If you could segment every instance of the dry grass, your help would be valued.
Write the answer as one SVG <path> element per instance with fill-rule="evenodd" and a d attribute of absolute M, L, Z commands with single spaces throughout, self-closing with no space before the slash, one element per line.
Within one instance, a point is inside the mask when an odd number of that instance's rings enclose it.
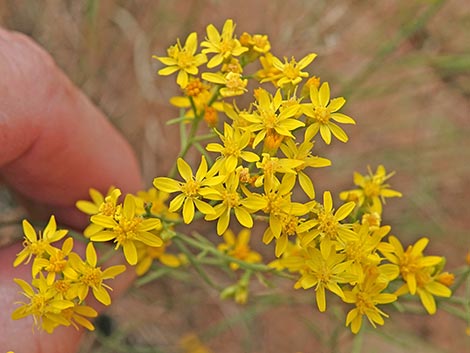
<path fill-rule="evenodd" d="M 446 255 L 450 268 L 462 265 L 470 243 L 469 229 L 470 169 L 470 39 L 468 34 L 470 9 L 464 0 L 373 1 L 347 0 L 320 1 L 243 0 L 236 2 L 209 0 L 175 1 L 127 1 L 121 0 L 95 1 L 28 1 L 4 0 L 0 5 L 0 25 L 26 33 L 43 45 L 75 83 L 103 110 L 133 145 L 140 158 L 147 182 L 169 170 L 178 151 L 171 147 L 178 136 L 174 126 L 166 126 L 164 122 L 178 113 L 168 105 L 168 99 L 178 92 L 171 79 L 156 76 L 155 63 L 150 61 L 151 53 L 163 53 L 169 44 L 195 30 L 202 36 L 207 23 L 221 25 L 226 18 L 234 18 L 239 32 L 269 33 L 275 54 L 299 57 L 311 51 L 320 54 L 312 66 L 315 74 L 330 82 L 334 95 L 345 95 L 348 100 L 346 111 L 358 121 L 357 126 L 347 129 L 351 141 L 347 144 L 333 143 L 333 148 L 324 149 L 319 145 L 318 153 L 333 160 L 334 166 L 315 175 L 318 190 L 330 189 L 336 191 L 350 187 L 353 170 L 364 172 L 367 165 L 385 164 L 388 169 L 398 171 L 391 184 L 406 195 L 389 203 L 385 222 L 392 224 L 394 233 L 408 243 L 423 235 L 431 237 L 430 252 Z M 285 288 L 286 298 L 282 301 L 265 290 L 246 308 L 218 301 L 218 293 L 190 274 L 181 281 L 166 277 L 156 282 L 133 290 L 109 312 L 118 325 L 111 337 L 89 335 L 81 352 L 177 352 L 176 345 L 183 333 L 194 331 L 202 336 L 214 352 L 293 352 L 351 352 L 352 335 L 343 330 L 335 314 L 321 315 L 315 311 L 308 297 L 291 290 L 288 281 L 277 281 L 277 285 Z M 465 336 L 465 323 L 442 311 L 433 317 L 394 314 L 385 329 L 366 332 L 363 352 L 465 352 L 470 348 L 470 338 Z"/>

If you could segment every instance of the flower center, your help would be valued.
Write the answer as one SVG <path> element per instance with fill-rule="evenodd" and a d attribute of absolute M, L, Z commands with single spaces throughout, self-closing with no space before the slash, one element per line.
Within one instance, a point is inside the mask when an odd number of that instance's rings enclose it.
<path fill-rule="evenodd" d="M 364 194 L 368 197 L 370 198 L 379 196 L 380 192 L 380 185 L 377 184 L 371 181 L 369 181 L 365 183 L 364 188 Z"/>
<path fill-rule="evenodd" d="M 46 269 L 49 272 L 56 272 L 54 273 L 62 272 L 65 267 L 67 263 L 67 262 L 64 255 L 62 251 L 57 251 L 55 254 L 51 255 L 49 259 L 49 263 Z"/>
<path fill-rule="evenodd" d="M 374 304 L 371 302 L 370 297 L 366 294 L 362 292 L 358 292 L 356 296 L 356 306 L 361 314 L 365 314 L 369 310 L 374 308 Z"/>
<path fill-rule="evenodd" d="M 225 147 L 223 152 L 224 156 L 232 156 L 239 157 L 240 153 L 240 151 L 237 141 L 236 143 L 233 139 L 227 138 L 226 140 L 225 138 L 224 145 Z"/>
<path fill-rule="evenodd" d="M 315 107 L 315 119 L 321 123 L 325 124 L 329 121 L 330 117 L 330 113 L 328 109 L 329 108 L 321 107 Z"/>
<path fill-rule="evenodd" d="M 298 217 L 294 216 L 288 216 L 284 221 L 284 231 L 286 235 L 291 236 L 296 235 L 297 231 L 298 219 Z"/>
<path fill-rule="evenodd" d="M 119 220 L 119 224 L 113 229 L 116 234 L 116 241 L 118 244 L 134 238 L 135 236 L 136 227 L 142 222 L 142 218 L 138 217 L 133 217 L 132 220 L 122 216 Z"/>
<path fill-rule="evenodd" d="M 180 51 L 182 52 L 178 53 L 177 62 L 178 67 L 179 67 L 182 69 L 186 69 L 194 65 L 194 59 L 193 55 L 185 51 Z"/>
<path fill-rule="evenodd" d="M 40 294 L 35 294 L 31 299 L 31 312 L 42 316 L 45 310 L 47 300 L 44 295 Z"/>
<path fill-rule="evenodd" d="M 353 261 L 360 262 L 363 258 L 364 250 L 362 244 L 359 242 L 348 242 L 346 245 L 345 249 L 345 253 L 348 259 Z"/>
<path fill-rule="evenodd" d="M 400 270 L 404 278 L 407 274 L 414 273 L 418 272 L 419 268 L 420 268 L 417 263 L 418 263 L 418 258 L 415 256 L 411 255 L 411 248 L 409 248 L 400 259 Z"/>
<path fill-rule="evenodd" d="M 24 246 L 29 248 L 32 254 L 38 256 L 42 255 L 45 251 L 46 250 L 47 242 L 43 241 L 42 237 L 41 239 L 40 239 L 36 242 L 30 243 L 32 242 L 26 241 L 25 242 Z"/>
<path fill-rule="evenodd" d="M 220 48 L 219 46 L 220 53 L 225 57 L 223 58 L 228 58 L 231 54 L 231 53 L 235 46 L 235 42 L 231 39 L 227 40 L 223 40 L 220 44 Z"/>
<path fill-rule="evenodd" d="M 270 109 L 260 109 L 259 112 L 262 118 L 264 125 L 267 129 L 274 129 L 277 125 L 277 123 L 278 119 L 276 114 Z"/>
<path fill-rule="evenodd" d="M 99 268 L 87 267 L 85 271 L 81 280 L 87 286 L 96 288 L 100 286 L 102 281 L 102 274 L 100 269 Z"/>
<path fill-rule="evenodd" d="M 332 275 L 331 272 L 330 268 L 325 264 L 324 262 L 318 273 L 317 274 L 319 282 L 321 282 L 325 284 L 328 283 Z"/>
<path fill-rule="evenodd" d="M 206 90 L 205 86 L 202 83 L 198 78 L 189 81 L 188 85 L 185 88 L 185 94 L 188 96 L 195 97 L 199 95 L 202 92 Z"/>
<path fill-rule="evenodd" d="M 270 193 L 266 195 L 267 201 L 268 199 L 267 207 L 263 209 L 263 212 L 268 213 L 274 216 L 279 216 L 283 213 L 281 208 L 282 204 L 283 201 L 281 197 L 275 193 Z"/>
<path fill-rule="evenodd" d="M 64 295 L 67 293 L 71 286 L 70 283 L 64 280 L 58 280 L 54 282 L 54 288 L 55 290 L 63 295 Z"/>
<path fill-rule="evenodd" d="M 297 68 L 296 67 L 297 62 L 293 59 L 288 63 L 290 64 L 286 65 L 283 71 L 284 75 L 291 80 L 293 80 L 298 77 L 299 77 L 299 71 L 301 71 Z"/>
<path fill-rule="evenodd" d="M 231 208 L 236 207 L 238 206 L 240 202 L 238 193 L 235 192 L 231 193 L 225 191 L 222 196 L 224 200 L 224 203 Z"/>
<path fill-rule="evenodd" d="M 200 187 L 200 183 L 194 180 L 189 180 L 189 181 L 185 183 L 182 187 L 182 190 L 184 194 L 188 197 L 194 197 L 198 196 L 198 194 Z"/>
<path fill-rule="evenodd" d="M 115 203 L 109 199 L 109 197 L 108 196 L 105 200 L 105 202 L 101 204 L 99 208 L 99 212 L 103 215 L 108 216 L 113 216 L 116 210 Z"/>
<path fill-rule="evenodd" d="M 332 240 L 336 239 L 337 235 L 337 222 L 333 215 L 328 212 L 322 211 L 318 214 L 318 218 L 319 224 L 318 229 L 323 232 L 325 236 Z"/>

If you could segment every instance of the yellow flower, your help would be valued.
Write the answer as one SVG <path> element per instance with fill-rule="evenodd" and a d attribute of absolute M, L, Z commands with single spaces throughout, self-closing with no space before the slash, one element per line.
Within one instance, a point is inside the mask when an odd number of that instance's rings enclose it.
<path fill-rule="evenodd" d="M 270 189 L 267 189 L 265 183 L 265 193 L 261 196 L 266 202 L 266 207 L 262 209 L 264 213 L 269 214 L 269 225 L 265 231 L 262 240 L 265 244 L 269 244 L 274 238 L 279 239 L 286 228 L 286 224 L 284 223 L 290 216 L 302 216 L 306 214 L 310 211 L 310 205 L 293 202 L 291 200 L 292 189 L 294 184 L 286 182 L 286 178 L 283 178 L 280 183 L 274 183 Z M 285 249 L 285 246 L 282 244 L 285 239 L 281 239 L 281 243 L 277 245 L 279 254 L 283 252 L 279 250 Z"/>
<path fill-rule="evenodd" d="M 315 225 L 315 231 L 311 231 L 308 236 L 302 237 L 302 246 L 306 246 L 310 244 L 316 236 L 320 235 L 321 237 L 320 241 L 325 243 L 325 246 L 330 246 L 334 243 L 341 245 L 345 243 L 349 239 L 356 239 L 356 233 L 350 229 L 350 225 L 339 223 L 343 220 L 353 211 L 356 204 L 352 201 L 342 205 L 339 209 L 334 212 L 331 194 L 329 191 L 325 191 L 323 195 L 323 207 L 317 212 L 317 217 L 314 221 Z"/>
<path fill-rule="evenodd" d="M 300 288 L 307 289 L 315 286 L 317 307 L 323 313 L 326 309 L 326 301 L 325 288 L 344 299 L 344 294 L 339 284 L 350 282 L 356 278 L 348 272 L 351 263 L 345 260 L 345 255 L 336 253 L 334 244 L 331 247 L 321 246 L 321 251 L 316 248 L 311 250 L 312 255 L 310 259 L 306 261 L 307 268 L 295 285 L 295 288 Z"/>
<path fill-rule="evenodd" d="M 284 58 L 284 63 L 276 57 L 272 57 L 272 64 L 280 73 L 269 78 L 260 81 L 263 82 L 274 80 L 279 88 L 287 85 L 296 86 L 305 78 L 310 75 L 306 72 L 300 71 L 305 68 L 316 58 L 317 54 L 313 53 L 310 53 L 298 62 L 292 57 L 290 61 Z"/>
<path fill-rule="evenodd" d="M 269 263 L 268 266 L 276 269 L 277 270 L 282 270 L 286 269 L 290 272 L 296 272 L 303 273 L 307 267 L 306 261 L 312 257 L 311 251 L 313 250 L 313 247 L 304 248 L 300 244 L 299 238 L 297 238 L 295 242 L 288 241 L 286 248 L 279 258 Z"/>
<path fill-rule="evenodd" d="M 225 74 L 219 73 L 203 73 L 202 78 L 206 81 L 225 86 L 220 89 L 220 93 L 223 97 L 227 97 L 238 96 L 243 94 L 247 91 L 246 87 L 249 80 L 243 78 L 243 76 L 239 73 L 233 72 L 229 72 Z"/>
<path fill-rule="evenodd" d="M 301 239 L 309 234 L 314 224 L 314 220 L 306 220 L 297 216 L 299 215 L 291 214 L 284 214 L 279 217 L 278 218 L 282 226 L 281 234 L 277 234 L 274 230 L 273 234 L 276 239 L 275 256 L 278 257 L 282 255 L 287 249 L 289 243 L 288 238 L 291 236 L 297 236 Z"/>
<path fill-rule="evenodd" d="M 78 297 L 81 303 L 87 296 L 91 287 L 93 294 L 96 299 L 105 305 L 109 305 L 112 302 L 108 291 L 112 288 L 102 282 L 107 279 L 112 279 L 126 270 L 125 265 L 116 265 L 101 271 L 101 267 L 97 267 L 97 255 L 93 245 L 90 241 L 86 248 L 86 259 L 84 262 L 76 253 L 71 253 L 69 257 L 71 266 L 77 272 L 77 278 L 73 278 L 71 290 L 73 297 Z"/>
<path fill-rule="evenodd" d="M 68 230 L 57 230 L 57 227 L 54 215 L 52 215 L 43 232 L 36 233 L 35 229 L 33 227 L 26 219 L 22 222 L 25 238 L 23 243 L 24 249 L 18 254 L 13 264 L 14 268 L 25 261 L 29 262 L 32 256 L 41 257 L 46 253 L 51 254 L 55 251 L 50 244 L 60 240 L 68 233 Z"/>
<path fill-rule="evenodd" d="M 351 262 L 350 272 L 356 276 L 359 282 L 362 282 L 366 276 L 363 269 L 369 266 L 377 266 L 381 261 L 381 257 L 375 252 L 380 242 L 387 233 L 381 232 L 373 232 L 370 235 L 368 224 L 359 227 L 357 233 L 351 233 L 351 236 L 345 241 L 341 253 L 346 254 L 346 259 Z M 398 270 L 396 274 L 398 277 Z"/>
<path fill-rule="evenodd" d="M 207 62 L 206 54 L 200 53 L 195 55 L 197 48 L 197 34 L 194 32 L 189 34 L 183 47 L 178 39 L 176 44 L 168 49 L 168 56 L 166 57 L 152 56 L 168 67 L 159 70 L 158 74 L 165 76 L 172 74 L 178 71 L 177 84 L 184 89 L 188 83 L 190 75 L 198 75 L 198 66 L 199 66 Z"/>
<path fill-rule="evenodd" d="M 306 81 L 301 90 L 301 95 L 302 99 L 308 97 L 310 94 L 310 90 L 312 86 L 314 86 L 318 89 L 320 86 L 321 81 L 320 77 L 314 76 L 312 76 Z"/>
<path fill-rule="evenodd" d="M 243 131 L 239 128 L 233 128 L 228 124 L 224 122 L 224 131 L 223 135 L 217 132 L 223 144 L 223 145 L 216 143 L 210 143 L 205 147 L 208 151 L 221 153 L 221 157 L 217 159 L 216 164 L 220 165 L 220 169 L 223 174 L 228 174 L 233 172 L 237 168 L 240 159 L 251 163 L 259 160 L 259 156 L 253 152 L 245 151 L 244 150 L 248 145 L 250 141 L 251 135 L 249 131 Z"/>
<path fill-rule="evenodd" d="M 434 267 L 440 263 L 444 258 L 437 256 L 424 256 L 423 251 L 429 242 L 429 238 L 421 238 L 413 245 L 409 245 L 406 252 L 399 240 L 393 236 L 389 236 L 389 243 L 382 243 L 379 248 L 385 257 L 392 263 L 399 266 L 401 276 L 406 283 L 411 294 L 415 295 L 417 286 L 417 274 L 425 268 Z"/>
<path fill-rule="evenodd" d="M 235 39 L 233 33 L 235 27 L 232 20 L 228 18 L 225 22 L 221 33 L 220 34 L 213 24 L 207 26 L 207 39 L 200 44 L 206 48 L 201 51 L 205 54 L 212 53 L 216 53 L 209 61 L 207 65 L 208 68 L 213 68 L 221 64 L 224 60 L 228 60 L 233 56 L 239 56 L 248 50 L 248 48 L 242 46 L 239 40 Z"/>
<path fill-rule="evenodd" d="M 295 168 L 299 167 L 303 162 L 294 159 L 284 158 L 271 157 L 268 153 L 262 153 L 263 159 L 259 162 L 256 163 L 257 168 L 258 168 L 262 171 L 262 175 L 256 179 L 255 185 L 259 187 L 264 184 L 266 189 L 271 189 L 273 184 L 278 183 L 276 176 L 275 178 L 276 173 L 286 174 L 290 174 L 295 175 L 296 173 Z M 295 184 L 295 178 L 294 181 Z"/>
<path fill-rule="evenodd" d="M 23 305 L 13 311 L 11 316 L 14 321 L 25 317 L 29 315 L 33 316 L 35 325 L 45 330 L 49 333 L 52 333 L 55 328 L 60 325 L 69 325 L 69 321 L 60 313 L 65 309 L 73 307 L 74 303 L 69 300 L 65 300 L 58 296 L 54 288 L 47 284 L 46 279 L 41 274 L 39 278 L 33 281 L 34 288 L 25 281 L 24 280 L 15 278 L 14 281 L 20 286 L 23 291 L 23 294 L 30 302 L 18 302 Z"/>
<path fill-rule="evenodd" d="M 258 70 L 255 75 L 255 78 L 261 82 L 272 82 L 277 87 L 277 81 L 276 77 L 280 77 L 281 71 L 275 67 L 273 63 L 275 57 L 270 53 L 266 53 L 265 55 L 260 57 L 259 59 L 262 69 Z"/>
<path fill-rule="evenodd" d="M 56 278 L 56 274 L 60 274 L 63 272 L 67 272 L 67 269 L 69 266 L 67 257 L 71 252 L 73 248 L 73 238 L 68 237 L 64 242 L 61 249 L 56 248 L 54 247 L 52 251 L 47 258 L 45 257 L 39 257 L 35 258 L 32 268 L 32 275 L 34 279 L 40 271 L 44 269 L 48 273 L 46 279 L 48 285 L 52 285 Z"/>
<path fill-rule="evenodd" d="M 369 175 L 364 176 L 356 172 L 354 174 L 354 184 L 360 188 L 358 189 L 346 191 L 340 193 L 340 198 L 343 200 L 352 200 L 356 202 L 359 207 L 365 205 L 368 211 L 372 213 L 378 213 L 380 216 L 382 212 L 382 203 L 385 203 L 385 198 L 396 197 L 401 197 L 402 195 L 400 192 L 390 189 L 390 185 L 385 183 L 388 179 L 394 175 L 394 172 L 387 174 L 383 165 L 378 165 L 375 175 L 369 168 Z"/>
<path fill-rule="evenodd" d="M 254 113 L 243 113 L 239 115 L 250 123 L 248 129 L 253 132 L 257 133 L 253 143 L 253 149 L 267 136 L 268 132 L 274 132 L 281 136 L 284 136 L 294 138 L 292 131 L 306 125 L 295 117 L 299 109 L 298 103 L 282 109 L 283 100 L 279 89 L 276 93 L 273 98 L 265 89 L 258 90 L 257 104 L 255 104 L 256 110 Z"/>
<path fill-rule="evenodd" d="M 355 124 L 355 121 L 351 117 L 337 112 L 345 104 L 346 100 L 342 97 L 335 98 L 330 100 L 330 89 L 328 83 L 324 82 L 318 90 L 313 84 L 310 89 L 310 97 L 311 103 L 302 104 L 302 112 L 311 119 L 307 123 L 308 127 L 306 133 L 309 141 L 319 132 L 326 144 L 331 144 L 331 134 L 333 134 L 336 138 L 342 142 L 348 142 L 348 137 L 342 128 L 335 124 L 331 120 L 344 124 Z"/>
<path fill-rule="evenodd" d="M 98 316 L 98 314 L 96 310 L 89 306 L 80 304 L 76 304 L 72 307 L 69 307 L 61 311 L 61 315 L 65 317 L 69 322 L 71 324 L 78 330 L 79 329 L 78 325 L 86 328 L 91 331 L 94 331 L 95 327 L 87 318 L 94 318 Z"/>
<path fill-rule="evenodd" d="M 286 139 L 280 147 L 281 150 L 288 159 L 301 161 L 302 163 L 295 168 L 299 183 L 302 189 L 310 199 L 315 199 L 315 192 L 313 183 L 310 177 L 303 170 L 309 167 L 314 167 L 316 168 L 329 166 L 331 165 L 331 161 L 325 158 L 313 156 L 311 152 L 315 143 L 305 139 L 300 145 L 295 143 L 292 139 Z"/>
<path fill-rule="evenodd" d="M 205 157 L 202 155 L 200 166 L 194 175 L 188 163 L 181 158 L 178 158 L 177 165 L 179 173 L 184 180 L 184 183 L 167 177 L 159 177 L 155 178 L 153 184 L 158 189 L 168 193 L 181 192 L 171 202 L 169 208 L 169 212 L 174 212 L 183 207 L 183 221 L 188 224 L 193 220 L 196 208 L 202 213 L 206 215 L 215 213 L 213 207 L 201 199 L 216 192 L 213 188 L 214 185 L 219 185 L 225 178 L 225 176 L 214 176 L 218 172 L 214 167 L 209 170 Z"/>
<path fill-rule="evenodd" d="M 146 191 L 141 191 L 137 192 L 137 197 L 142 200 L 144 204 L 151 204 L 150 212 L 155 215 L 168 219 L 172 220 L 176 220 L 180 217 L 175 212 L 169 212 L 167 202 L 169 198 L 169 194 L 165 192 L 156 189 L 152 187 Z"/>
<path fill-rule="evenodd" d="M 92 222 L 106 229 L 91 236 L 91 241 L 102 242 L 113 240 L 116 244 L 116 250 L 122 245 L 125 257 L 129 264 L 134 265 L 137 263 L 137 252 L 135 242 L 142 242 L 150 246 L 161 246 L 163 242 L 161 238 L 148 231 L 161 229 L 162 225 L 160 220 L 155 218 L 145 219 L 136 214 L 136 206 L 134 196 L 128 194 L 125 198 L 121 213 L 117 221 L 114 216 L 96 215 L 91 217 Z"/>
<path fill-rule="evenodd" d="M 224 243 L 218 245 L 218 249 L 226 253 L 230 256 L 237 259 L 250 263 L 260 263 L 262 259 L 261 254 L 251 249 L 249 245 L 250 241 L 250 230 L 245 228 L 241 230 L 239 234 L 235 236 L 231 229 L 226 230 L 223 235 Z M 230 268 L 235 271 L 240 267 L 237 263 L 231 262 L 230 264 Z"/>
<path fill-rule="evenodd" d="M 118 200 L 121 195 L 121 191 L 111 185 L 105 197 L 97 190 L 93 188 L 90 188 L 89 193 L 91 198 L 93 202 L 85 200 L 80 200 L 76 203 L 76 207 L 81 211 L 86 214 L 90 216 L 100 214 L 107 216 L 113 216 L 119 214 L 119 207 L 121 207 L 117 205 Z M 96 233 L 103 230 L 103 227 L 98 225 L 94 223 L 90 223 L 85 229 L 83 233 L 87 238 Z"/>
<path fill-rule="evenodd" d="M 378 308 L 376 305 L 381 304 L 388 304 L 397 300 L 397 296 L 389 293 L 381 293 L 387 287 L 387 283 L 377 281 L 377 277 L 367 277 L 365 281 L 356 285 L 352 290 L 344 291 L 344 296 L 343 300 L 347 303 L 351 303 L 356 305 L 356 308 L 350 310 L 346 318 L 346 326 L 351 326 L 351 331 L 354 333 L 358 333 L 362 324 L 362 317 L 365 315 L 371 324 L 376 328 L 376 324 L 383 325 L 384 323 L 383 317 L 388 317 L 388 315 Z"/>
<path fill-rule="evenodd" d="M 436 304 L 433 295 L 443 297 L 451 297 L 451 290 L 439 281 L 439 273 L 438 269 L 444 260 L 444 258 L 439 256 L 424 256 L 423 252 L 429 241 L 427 238 L 421 238 L 413 245 L 409 245 L 406 251 L 404 249 L 399 240 L 393 236 L 389 236 L 389 243 L 384 243 L 380 244 L 379 249 L 388 260 L 393 264 L 399 267 L 400 273 L 405 283 L 396 293 L 398 295 L 409 293 L 413 295 L 418 294 L 423 305 L 430 315 L 436 313 Z"/>
<path fill-rule="evenodd" d="M 80 200 L 76 202 L 76 206 L 79 210 L 88 215 L 92 215 L 101 214 L 108 216 L 115 215 L 117 208 L 117 201 L 121 194 L 121 191 L 113 186 L 111 186 L 107 193 L 105 197 L 97 190 L 93 188 L 90 188 L 89 192 L 92 202 L 85 200 Z"/>
<path fill-rule="evenodd" d="M 213 187 L 216 193 L 207 196 L 208 199 L 222 202 L 214 206 L 215 214 L 206 214 L 205 220 L 211 221 L 217 219 L 217 234 L 222 235 L 227 229 L 230 223 L 231 211 L 233 210 L 236 218 L 240 224 L 247 228 L 253 227 L 253 220 L 251 214 L 265 207 L 266 203 L 265 200 L 257 195 L 253 194 L 245 198 L 242 197 L 239 192 L 239 177 L 238 173 L 231 173 L 223 184 L 225 185 L 220 184 Z"/>
<path fill-rule="evenodd" d="M 243 46 L 248 47 L 250 51 L 253 51 L 259 54 L 264 54 L 268 53 L 271 49 L 271 45 L 268 39 L 268 35 L 255 34 L 251 35 L 245 31 L 240 38 L 240 41 Z"/>

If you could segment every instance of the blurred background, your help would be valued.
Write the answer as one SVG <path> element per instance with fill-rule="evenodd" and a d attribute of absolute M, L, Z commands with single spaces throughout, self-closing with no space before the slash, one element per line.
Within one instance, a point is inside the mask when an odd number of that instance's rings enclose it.
<path fill-rule="evenodd" d="M 109 118 L 131 143 L 140 159 L 144 175 L 149 187 L 154 177 L 167 174 L 178 152 L 174 145 L 179 136 L 177 126 L 167 126 L 164 122 L 177 116 L 178 111 L 168 103 L 169 98 L 179 93 L 173 78 L 157 76 L 158 63 L 151 60 L 152 54 L 165 55 L 168 46 L 195 30 L 202 41 L 207 24 L 212 23 L 219 29 L 228 17 L 234 20 L 238 37 L 243 32 L 268 34 L 275 55 L 300 58 L 311 52 L 319 54 L 308 71 L 329 82 L 333 96 L 345 96 L 348 102 L 343 111 L 357 120 L 357 125 L 345 127 L 350 139 L 346 145 L 336 141 L 327 150 L 321 142 L 315 147 L 318 154 L 332 160 L 332 166 L 315 173 L 317 195 L 327 189 L 337 192 L 352 187 L 352 172 L 366 173 L 368 164 L 374 170 L 379 163 L 397 174 L 389 181 L 393 188 L 402 192 L 405 197 L 387 202 L 383 220 L 406 245 L 425 235 L 431 239 L 427 253 L 447 256 L 449 270 L 465 264 L 465 256 L 470 247 L 470 102 L 470 7 L 466 0 L 417 0 L 413 1 L 317 0 L 293 1 L 271 0 L 242 0 L 235 2 L 216 0 L 158 1 L 76 0 L 0 0 L 0 25 L 29 35 L 44 47 L 68 75 Z M 244 307 L 218 299 L 219 293 L 206 285 L 194 272 L 179 279 L 167 277 L 133 289 L 100 319 L 100 331 L 86 336 L 81 352 L 195 352 L 312 353 L 351 352 L 358 343 L 343 325 L 344 316 L 341 307 L 327 314 L 320 314 L 313 305 L 313 292 L 293 291 L 291 281 L 275 279 L 277 290 L 260 289 Z M 393 312 L 384 329 L 366 330 L 362 343 L 362 352 L 470 352 L 470 337 L 464 333 L 468 324 L 441 310 L 433 317 Z"/>

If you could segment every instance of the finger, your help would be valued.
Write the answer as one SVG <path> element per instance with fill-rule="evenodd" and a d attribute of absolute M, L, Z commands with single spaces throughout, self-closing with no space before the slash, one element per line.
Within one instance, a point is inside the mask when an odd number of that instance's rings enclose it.
<path fill-rule="evenodd" d="M 56 214 L 59 221 L 75 226 L 83 226 L 85 220 L 75 209 L 74 204 L 79 199 L 87 198 L 90 186 L 105 191 L 112 184 L 128 192 L 134 192 L 143 186 L 137 161 L 129 145 L 104 116 L 70 81 L 57 67 L 48 54 L 25 36 L 0 29 L 0 177 L 13 189 L 25 199 L 30 207 L 41 207 L 44 212 Z"/>
<path fill-rule="evenodd" d="M 0 177 L 26 201 L 26 205 L 31 208 L 43 210 L 45 214 L 55 214 L 59 222 L 82 229 L 87 220 L 74 207 L 76 200 L 87 198 L 90 186 L 105 191 L 111 184 L 119 187 L 125 192 L 133 192 L 143 187 L 137 161 L 129 145 L 93 105 L 66 77 L 56 66 L 50 56 L 25 36 L 0 29 Z M 13 350 L 17 352 L 75 352 L 81 333 L 70 327 L 57 329 L 53 335 L 36 332 L 32 334 L 30 318 L 13 322 L 10 318 L 14 302 L 20 300 L 19 288 L 11 279 L 18 278 L 30 279 L 31 271 L 29 266 L 12 267 L 13 260 L 20 249 L 19 244 L 0 250 L 0 351 Z M 132 271 L 128 271 L 113 282 L 113 294 L 117 295 L 129 285 L 133 276 Z"/>

